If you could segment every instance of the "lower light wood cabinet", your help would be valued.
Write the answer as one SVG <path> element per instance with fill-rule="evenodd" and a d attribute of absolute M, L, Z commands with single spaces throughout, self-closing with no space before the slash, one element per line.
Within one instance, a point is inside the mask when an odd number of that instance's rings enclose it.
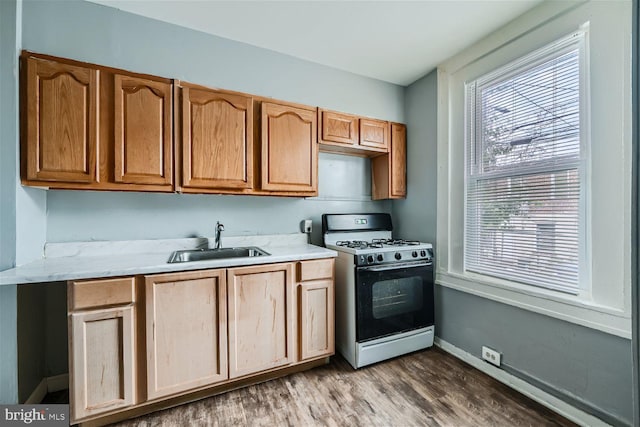
<path fill-rule="evenodd" d="M 229 322 L 229 367 L 230 379 L 286 365 L 294 362 L 294 310 L 295 299 L 293 293 L 293 263 L 267 265 L 228 269 Z"/>
<path fill-rule="evenodd" d="M 334 258 L 303 261 L 298 263 L 298 282 L 297 286 L 298 292 L 299 343 L 299 357 L 301 361 L 318 357 L 331 355 L 335 353 L 334 320 Z"/>
<path fill-rule="evenodd" d="M 226 295 L 225 269 L 145 276 L 147 365 L 147 390 L 148 398 L 153 399 L 226 380 L 228 376 L 227 364 Z"/>
<path fill-rule="evenodd" d="M 126 407 L 134 404 L 135 376 L 134 359 L 134 307 L 128 306 L 74 313 L 70 313 L 70 390 L 70 400 L 72 411 L 72 420 L 78 419 Z"/>
<path fill-rule="evenodd" d="M 71 423 L 110 423 L 240 386 L 321 365 L 334 353 L 334 259 L 327 258 L 311 260 L 231 268 L 75 281 L 68 284 Z"/>
<path fill-rule="evenodd" d="M 133 277 L 71 281 L 67 286 L 68 308 L 71 421 L 130 407 L 136 403 L 136 362 L 135 329 L 136 313 Z"/>
<path fill-rule="evenodd" d="M 300 344 L 300 361 L 334 353 L 334 284 L 332 279 L 302 283 L 298 287 L 299 292 Z"/>

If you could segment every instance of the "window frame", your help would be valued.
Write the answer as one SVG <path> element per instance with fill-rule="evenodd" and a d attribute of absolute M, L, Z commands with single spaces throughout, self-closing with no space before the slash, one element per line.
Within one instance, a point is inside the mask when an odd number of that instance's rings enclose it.
<path fill-rule="evenodd" d="M 591 276 L 586 265 L 589 258 L 588 247 L 586 240 L 588 230 L 586 225 L 588 216 L 586 199 L 589 192 L 589 185 L 586 171 L 589 164 L 589 134 L 590 122 L 588 41 L 589 43 L 589 26 L 586 22 L 579 29 L 561 37 L 545 46 L 524 54 L 517 58 L 465 83 L 464 93 L 465 105 L 464 125 L 465 129 L 465 147 L 463 245 L 463 272 L 476 274 L 490 279 L 498 279 L 517 284 L 575 295 L 591 290 Z M 504 178 L 511 180 L 515 178 L 547 172 L 554 173 L 575 168 L 578 172 L 580 187 L 578 210 L 578 277 L 576 286 L 573 290 L 566 287 L 541 284 L 534 281 L 516 280 L 505 274 L 492 275 L 469 268 L 468 257 L 466 248 L 469 243 L 468 216 L 470 212 L 468 196 L 470 182 Z M 578 49 L 579 107 L 579 152 L 577 156 L 566 156 L 549 159 L 531 161 L 484 172 L 481 153 L 483 152 L 482 126 L 481 110 L 478 104 L 482 103 L 482 92 L 484 88 L 504 82 L 524 72 L 534 69 L 542 64 Z"/>

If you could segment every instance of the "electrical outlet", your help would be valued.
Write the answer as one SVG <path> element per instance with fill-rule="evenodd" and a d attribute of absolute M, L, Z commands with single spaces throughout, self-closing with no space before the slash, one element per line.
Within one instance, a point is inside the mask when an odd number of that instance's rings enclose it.
<path fill-rule="evenodd" d="M 488 347 L 484 346 L 482 348 L 482 358 L 490 363 L 491 363 L 499 367 L 501 364 L 501 353 L 498 352 Z"/>
<path fill-rule="evenodd" d="M 312 231 L 312 220 L 308 219 L 303 221 L 304 226 L 303 224 L 304 232 L 307 233 L 311 233 Z"/>

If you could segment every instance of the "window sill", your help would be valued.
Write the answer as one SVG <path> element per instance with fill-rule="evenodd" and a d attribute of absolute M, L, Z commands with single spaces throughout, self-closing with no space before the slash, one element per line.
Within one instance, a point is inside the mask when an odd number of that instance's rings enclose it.
<path fill-rule="evenodd" d="M 461 274 L 443 271 L 438 271 L 436 275 L 436 284 L 499 302 L 601 331 L 627 339 L 631 339 L 631 315 L 623 310 L 600 305 L 583 297 L 570 295 L 544 289 L 538 289 L 523 285 L 500 283 L 502 281 L 475 274 Z"/>

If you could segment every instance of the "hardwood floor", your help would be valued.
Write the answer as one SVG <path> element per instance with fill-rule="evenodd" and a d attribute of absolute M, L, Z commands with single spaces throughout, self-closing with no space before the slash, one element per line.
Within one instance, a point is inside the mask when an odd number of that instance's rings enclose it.
<path fill-rule="evenodd" d="M 404 426 L 573 426 L 574 424 L 537 403 L 505 386 L 474 368 L 437 348 L 432 348 L 354 371 L 341 356 L 332 357 L 330 364 L 312 370 L 241 389 L 117 424 L 122 427 L 173 426 Z"/>

